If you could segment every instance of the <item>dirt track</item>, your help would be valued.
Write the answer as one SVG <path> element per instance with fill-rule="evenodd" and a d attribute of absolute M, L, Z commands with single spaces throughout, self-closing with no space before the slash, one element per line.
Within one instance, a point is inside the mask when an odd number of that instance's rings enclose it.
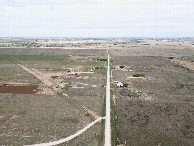
<path fill-rule="evenodd" d="M 24 66 L 20 64 L 18 64 L 20 67 L 29 73 L 33 75 L 44 83 L 45 85 L 50 86 L 53 84 L 48 80 L 50 79 L 45 78 L 43 78 L 45 77 L 39 74 L 34 71 L 31 70 Z"/>
<path fill-rule="evenodd" d="M 101 117 L 97 119 L 96 120 L 89 124 L 85 127 L 76 133 L 67 137 L 63 139 L 60 139 L 60 140 L 47 143 L 35 144 L 31 146 L 49 146 L 61 144 L 71 140 L 85 132 L 85 131 L 95 124 L 105 118 L 103 117 Z"/>

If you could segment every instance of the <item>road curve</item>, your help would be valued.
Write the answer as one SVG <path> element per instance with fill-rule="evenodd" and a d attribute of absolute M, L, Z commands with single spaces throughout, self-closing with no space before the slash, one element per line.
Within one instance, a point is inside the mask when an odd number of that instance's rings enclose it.
<path fill-rule="evenodd" d="M 106 111 L 105 126 L 105 146 L 111 146 L 111 124 L 110 120 L 111 118 L 110 114 L 111 110 L 110 103 L 110 63 L 109 59 L 110 61 L 110 57 L 108 54 L 108 58 L 107 73 L 107 79 L 106 94 Z"/>
<path fill-rule="evenodd" d="M 96 123 L 102 120 L 103 119 L 105 118 L 103 117 L 101 117 L 91 123 L 89 124 L 85 127 L 76 133 L 70 136 L 63 139 L 60 139 L 60 140 L 47 143 L 36 144 L 32 145 L 25 145 L 28 146 L 51 146 L 61 144 L 68 141 L 73 139 L 83 133 L 92 126 Z"/>

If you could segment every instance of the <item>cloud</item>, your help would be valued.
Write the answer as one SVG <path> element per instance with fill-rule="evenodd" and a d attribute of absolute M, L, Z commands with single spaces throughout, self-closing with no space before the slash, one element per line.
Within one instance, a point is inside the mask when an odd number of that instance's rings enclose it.
<path fill-rule="evenodd" d="M 182 36 L 190 35 L 194 30 L 192 26 L 194 25 L 194 10 L 192 7 L 194 4 L 193 0 L 142 0 L 70 0 L 1 0 L 0 3 L 0 36 L 51 36 L 82 36 L 87 37 L 87 35 L 93 37 L 102 35 L 102 37 L 110 36 L 124 36 L 139 35 L 143 36 L 150 35 L 158 35 L 162 34 L 167 36 L 172 35 L 176 36 L 180 31 Z"/>

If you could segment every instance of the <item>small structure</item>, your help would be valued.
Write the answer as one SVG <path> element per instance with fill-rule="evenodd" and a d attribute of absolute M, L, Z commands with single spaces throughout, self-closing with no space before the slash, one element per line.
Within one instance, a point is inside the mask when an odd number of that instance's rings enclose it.
<path fill-rule="evenodd" d="M 116 70 L 116 67 L 111 67 L 112 70 Z"/>
<path fill-rule="evenodd" d="M 155 78 L 153 77 L 147 77 L 147 80 L 155 80 Z"/>
<path fill-rule="evenodd" d="M 8 84 L 2 83 L 0 83 L 0 87 L 6 86 Z"/>
<path fill-rule="evenodd" d="M 77 87 L 78 86 L 78 82 L 72 82 L 71 85 L 73 87 Z"/>
<path fill-rule="evenodd" d="M 176 57 L 168 57 L 168 59 L 174 59 Z"/>
<path fill-rule="evenodd" d="M 134 74 L 133 77 L 141 77 L 143 75 L 138 74 Z"/>
<path fill-rule="evenodd" d="M 129 96 L 130 95 L 130 91 L 126 89 L 122 89 L 121 91 L 121 95 L 125 96 Z"/>
<path fill-rule="evenodd" d="M 121 65 L 120 67 L 121 69 L 125 68 L 125 66 Z"/>
<path fill-rule="evenodd" d="M 123 87 L 123 84 L 120 82 L 118 82 L 117 85 L 117 87 Z"/>
<path fill-rule="evenodd" d="M 67 73 L 69 75 L 75 75 L 75 74 L 74 70 L 68 70 Z"/>
<path fill-rule="evenodd" d="M 76 77 L 79 77 L 79 74 L 77 73 L 76 72 L 74 76 Z"/>
<path fill-rule="evenodd" d="M 51 85 L 50 87 L 54 89 L 54 88 L 58 88 L 58 85 Z"/>
<path fill-rule="evenodd" d="M 93 68 L 90 68 L 89 72 L 93 72 Z"/>
<path fill-rule="evenodd" d="M 61 84 L 63 83 L 59 84 L 59 88 L 60 86 L 62 90 L 65 86 L 65 84 Z"/>

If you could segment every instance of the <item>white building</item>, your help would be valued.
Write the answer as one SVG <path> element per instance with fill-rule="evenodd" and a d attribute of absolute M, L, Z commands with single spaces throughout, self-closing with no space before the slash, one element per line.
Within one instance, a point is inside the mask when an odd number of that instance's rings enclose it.
<path fill-rule="evenodd" d="M 118 82 L 117 85 L 117 87 L 123 87 L 123 84 L 120 82 Z"/>

